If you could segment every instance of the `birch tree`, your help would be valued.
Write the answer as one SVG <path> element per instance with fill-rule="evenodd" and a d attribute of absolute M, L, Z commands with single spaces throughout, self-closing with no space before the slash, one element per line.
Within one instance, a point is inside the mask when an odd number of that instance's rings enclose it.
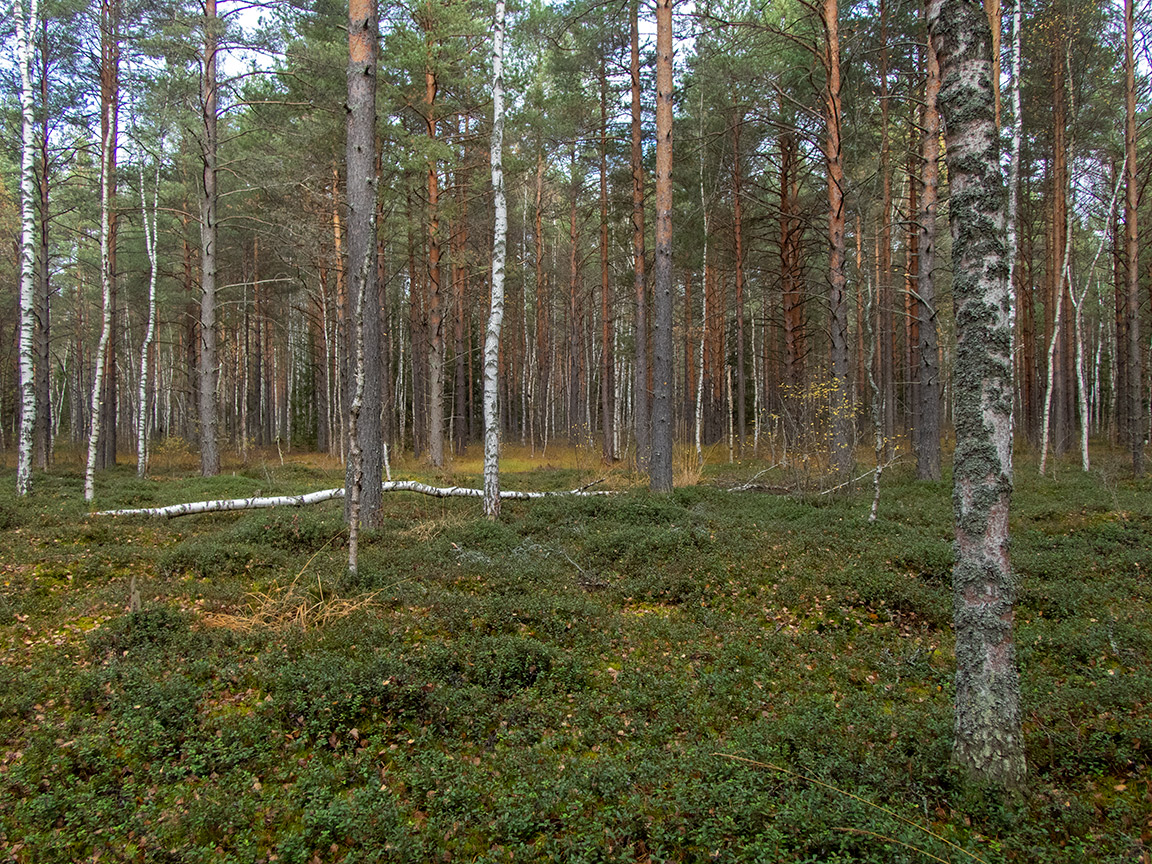
<path fill-rule="evenodd" d="M 21 161 L 20 308 L 19 359 L 21 401 L 17 469 L 17 491 L 22 497 L 30 493 L 34 426 L 37 412 L 33 359 L 34 343 L 34 287 L 35 265 L 34 240 L 35 219 L 34 214 L 34 118 L 31 73 L 31 35 L 38 27 L 38 0 L 31 0 L 26 14 L 21 0 L 15 0 L 12 11 L 16 26 L 21 90 L 20 96 L 22 121 Z"/>
<path fill-rule="evenodd" d="M 1020 709 L 1020 686 L 1013 643 L 1014 583 L 1008 556 L 1009 510 L 1012 482 L 1012 299 L 1007 280 L 1005 232 L 1006 189 L 999 164 L 993 88 L 992 39 L 988 22 L 979 6 L 960 0 L 929 0 L 928 25 L 941 65 L 940 105 L 946 129 L 946 155 L 949 178 L 957 349 L 953 399 L 956 439 L 954 462 L 955 565 L 953 571 L 953 600 L 957 666 L 953 759 L 981 779 L 1009 788 L 1023 786 L 1026 768 Z"/>
<path fill-rule="evenodd" d="M 505 27 L 505 0 L 496 0 L 493 34 L 493 66 L 492 77 L 493 123 L 491 142 L 491 171 L 495 208 L 490 311 L 485 341 L 483 406 L 484 428 L 484 513 L 489 519 L 496 520 L 500 512 L 499 465 L 500 429 L 498 403 L 498 375 L 500 340 L 504 309 L 504 285 L 508 223 L 502 160 L 504 121 L 503 65 Z"/>
<path fill-rule="evenodd" d="M 145 249 L 149 264 L 148 317 L 147 329 L 141 346 L 140 365 L 137 400 L 138 404 L 137 429 L 137 476 L 142 477 L 146 475 L 148 459 L 148 394 L 150 374 L 149 358 L 155 339 L 157 315 L 156 289 L 157 283 L 157 271 L 156 232 L 160 182 L 160 159 L 155 159 L 155 175 L 151 208 L 148 206 L 143 159 L 141 154 L 139 173 L 142 224 L 144 231 Z"/>
<path fill-rule="evenodd" d="M 114 162 L 111 154 L 115 147 L 113 123 L 102 123 L 100 182 L 100 258 L 102 301 L 102 320 L 101 333 L 96 355 L 96 362 L 91 397 L 91 422 L 84 488 L 84 497 L 87 502 L 94 499 L 94 476 L 100 449 L 102 427 L 105 417 L 102 408 L 105 384 L 104 378 L 112 329 L 111 194 L 112 182 L 111 178 Z"/>

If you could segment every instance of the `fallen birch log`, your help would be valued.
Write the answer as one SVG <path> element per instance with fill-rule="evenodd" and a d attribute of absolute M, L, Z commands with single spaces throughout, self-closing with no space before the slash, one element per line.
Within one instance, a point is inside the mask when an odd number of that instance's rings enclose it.
<path fill-rule="evenodd" d="M 342 487 L 293 496 L 259 497 L 212 500 L 179 504 L 162 507 L 97 511 L 94 516 L 144 516 L 173 518 L 179 516 L 218 512 L 270 508 L 280 506 L 304 506 L 344 497 L 345 489 Z M 483 497 L 483 489 L 456 486 L 448 487 L 437 487 L 416 481 L 390 481 L 382 484 L 382 492 L 411 492 L 439 498 L 458 497 Z M 548 492 L 536 492 L 501 490 L 500 495 L 502 499 L 527 500 L 560 496 L 577 496 L 612 495 L 611 491 L 587 491 L 589 487 L 603 481 L 598 480 L 593 483 L 570 491 Z"/>

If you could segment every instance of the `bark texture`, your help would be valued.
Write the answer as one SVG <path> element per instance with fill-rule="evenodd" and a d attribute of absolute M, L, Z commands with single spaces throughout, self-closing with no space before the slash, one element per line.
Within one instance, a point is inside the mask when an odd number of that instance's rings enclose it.
<path fill-rule="evenodd" d="M 853 420 L 851 402 L 849 398 L 849 364 L 847 286 L 845 263 L 846 246 L 845 235 L 844 174 L 841 140 L 841 82 L 837 0 L 825 0 L 822 12 L 826 41 L 824 60 L 827 78 L 824 99 L 826 131 L 825 156 L 828 178 L 829 224 L 829 272 L 828 295 L 830 323 L 830 365 L 832 380 L 831 407 L 832 413 L 831 462 L 838 476 L 846 476 L 851 470 L 854 462 L 850 439 Z"/>
<path fill-rule="evenodd" d="M 644 188 L 644 171 L 642 147 L 642 111 L 639 54 L 638 0 L 632 0 L 630 6 L 631 137 L 633 260 L 633 289 L 635 297 L 633 418 L 636 449 L 636 469 L 642 473 L 648 470 L 650 444 L 650 400 L 648 358 L 648 332 L 645 269 Z"/>
<path fill-rule="evenodd" d="M 217 54 L 218 50 L 216 0 L 206 0 L 205 6 L 202 89 L 201 94 L 201 138 L 202 182 L 200 192 L 201 274 L 200 325 L 200 352 L 198 370 L 201 472 L 204 477 L 219 474 L 220 464 L 217 436 L 218 415 L 216 398 L 217 348 L 216 318 L 217 242 Z"/>
<path fill-rule="evenodd" d="M 1134 0 L 1125 0 L 1125 71 L 1126 77 L 1125 172 L 1126 194 L 1125 214 L 1126 306 L 1127 366 L 1126 373 L 1129 428 L 1128 432 L 1134 476 L 1143 475 L 1144 420 L 1139 317 L 1139 287 L 1137 214 L 1139 195 L 1137 175 L 1137 130 L 1135 69 L 1133 53 L 1134 25 Z"/>
<path fill-rule="evenodd" d="M 31 37 L 37 26 L 37 0 L 31 0 L 27 20 L 21 3 L 14 4 L 21 83 L 22 139 L 21 152 L 20 318 L 19 359 L 21 400 L 17 468 L 17 493 L 23 497 L 31 491 L 33 433 L 37 411 L 33 362 L 35 253 L 34 248 L 34 121 L 31 77 Z"/>
<path fill-rule="evenodd" d="M 1011 302 L 1005 241 L 1006 190 L 999 164 L 992 75 L 991 34 L 981 7 L 959 0 L 931 0 L 928 11 L 929 31 L 941 64 L 940 104 L 946 127 L 947 166 L 949 173 L 957 348 L 954 393 L 956 439 L 954 485 L 956 559 L 952 575 L 957 667 L 953 759 L 980 778 L 1010 788 L 1023 786 L 1026 770 L 1020 712 L 1020 688 L 1013 643 L 1014 587 L 1008 554 L 1008 521 L 1012 479 L 1012 423 Z"/>
<path fill-rule="evenodd" d="M 671 492 L 673 485 L 672 453 L 674 436 L 673 421 L 673 349 L 672 218 L 672 93 L 673 71 L 672 9 L 671 0 L 656 0 L 657 49 L 656 64 L 656 202 L 655 257 L 653 275 L 654 303 L 653 338 L 653 391 L 651 448 L 649 478 L 651 489 L 656 492 Z"/>
<path fill-rule="evenodd" d="M 939 167 L 939 140 L 940 124 L 937 104 L 940 87 L 940 65 L 930 38 L 926 47 L 926 80 L 921 147 L 921 174 L 922 190 L 919 203 L 919 253 L 916 308 L 918 313 L 919 397 L 918 420 L 914 432 L 916 442 L 917 476 L 923 480 L 939 480 L 941 475 L 940 412 L 940 373 L 937 334 L 937 316 L 934 278 Z"/>
<path fill-rule="evenodd" d="M 500 340 L 504 309 L 504 287 L 508 223 L 502 159 L 504 123 L 503 63 L 505 27 L 505 1 L 497 0 L 493 32 L 493 126 L 491 140 L 491 167 L 495 204 L 495 214 L 490 311 L 484 349 L 484 389 L 483 406 L 484 428 L 484 487 L 483 505 L 485 514 L 490 520 L 498 518 L 500 511 L 499 465 L 500 431 L 498 397 L 498 379 Z"/>
<path fill-rule="evenodd" d="M 347 69 L 348 107 L 346 140 L 347 228 L 348 268 L 351 307 L 348 311 L 353 330 L 349 347 L 352 385 L 349 389 L 349 451 L 355 458 L 349 459 L 346 475 L 346 488 L 359 487 L 358 500 L 350 493 L 346 516 L 350 524 L 371 525 L 376 521 L 382 500 L 378 492 L 382 474 L 381 402 L 378 295 L 376 277 L 376 172 L 375 157 L 377 21 L 375 4 L 366 0 L 351 0 L 349 7 L 349 61 Z M 359 512 L 354 517 L 351 504 L 357 503 Z"/>

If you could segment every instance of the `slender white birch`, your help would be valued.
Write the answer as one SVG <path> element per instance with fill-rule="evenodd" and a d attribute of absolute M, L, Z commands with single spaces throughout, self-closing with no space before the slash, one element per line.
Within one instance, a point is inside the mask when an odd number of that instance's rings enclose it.
<path fill-rule="evenodd" d="M 142 478 L 147 471 L 148 453 L 147 441 L 148 423 L 147 398 L 149 374 L 149 354 L 154 342 L 157 313 L 156 295 L 157 273 L 156 230 L 160 181 L 160 160 L 156 159 L 152 206 L 148 208 L 143 161 L 141 157 L 139 170 L 141 209 L 146 251 L 149 263 L 148 323 L 145 336 L 141 347 L 138 397 L 137 440 L 137 475 Z"/>
<path fill-rule="evenodd" d="M 1081 427 L 1081 444 L 1082 470 L 1087 473 L 1090 469 L 1090 463 L 1088 447 L 1089 427 L 1088 395 L 1086 385 L 1084 365 L 1083 306 L 1090 286 L 1093 273 L 1108 239 L 1119 193 L 1127 163 L 1126 157 L 1124 164 L 1117 175 L 1103 229 L 1095 255 L 1085 277 L 1083 288 L 1079 292 L 1075 291 L 1069 278 L 1070 298 L 1074 311 L 1073 316 L 1076 372 L 1079 397 L 1079 411 Z"/>
<path fill-rule="evenodd" d="M 31 0 L 26 20 L 22 2 L 14 2 L 12 11 L 16 26 L 21 84 L 22 140 L 21 149 L 21 225 L 20 248 L 21 256 L 19 364 L 20 373 L 21 407 L 18 444 L 17 491 L 22 497 L 30 492 L 33 434 L 37 411 L 33 358 L 34 346 L 34 273 L 35 269 L 34 234 L 34 203 L 35 189 L 34 166 L 34 123 L 32 87 L 30 69 L 32 57 L 30 35 L 38 29 L 38 0 Z"/>
<path fill-rule="evenodd" d="M 507 210 L 502 163 L 504 120 L 503 63 L 505 28 L 505 0 L 496 0 L 493 34 L 493 126 L 491 140 L 491 170 L 495 204 L 495 213 L 490 312 L 485 341 L 483 402 L 484 430 L 484 483 L 483 510 L 488 519 L 497 520 L 500 510 L 499 473 L 500 435 L 498 401 L 498 362 L 501 330 L 504 310 L 504 285 L 507 239 Z"/>
<path fill-rule="evenodd" d="M 100 441 L 102 422 L 102 402 L 104 374 L 112 326 L 111 305 L 111 282 L 112 278 L 110 248 L 111 222 L 111 178 L 110 173 L 113 123 L 106 123 L 101 145 L 101 208 L 100 241 L 102 301 L 102 327 L 97 352 L 91 399 L 91 423 L 84 489 L 84 500 L 91 501 L 94 497 L 94 477 Z"/>
<path fill-rule="evenodd" d="M 1043 424 L 1039 473 L 1043 476 L 1046 470 L 1050 437 L 1051 409 L 1055 380 L 1055 352 L 1062 324 L 1063 301 L 1066 285 L 1068 292 L 1072 292 L 1071 271 L 1072 218 L 1066 217 L 1064 248 L 1064 254 L 1059 277 L 1059 283 L 1056 287 L 1057 295 L 1054 316 L 1053 331 L 1047 354 L 1047 378 L 1042 419 Z M 1066 69 L 1068 92 L 1072 95 L 1070 58 L 1066 56 Z M 1070 162 L 1075 154 L 1075 137 L 1070 135 L 1067 150 Z M 1070 106 L 1070 114 L 1075 117 L 1075 103 Z M 1064 195 L 1066 190 L 1060 189 L 1057 194 Z"/>

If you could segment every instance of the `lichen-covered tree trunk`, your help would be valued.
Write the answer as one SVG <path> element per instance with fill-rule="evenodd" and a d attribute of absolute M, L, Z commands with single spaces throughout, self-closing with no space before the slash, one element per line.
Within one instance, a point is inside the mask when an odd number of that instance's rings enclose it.
<path fill-rule="evenodd" d="M 1023 785 L 1026 769 L 1020 713 L 1020 687 L 1013 642 L 1014 588 L 1008 553 L 1008 521 L 1012 479 L 1012 425 L 1011 296 L 1004 238 L 1006 191 L 999 160 L 992 79 L 991 32 L 980 7 L 962 0 L 931 0 L 928 11 L 929 31 L 941 64 L 940 105 L 945 123 L 947 163 L 949 175 L 957 347 L 954 390 L 955 421 L 954 494 L 956 557 L 953 573 L 953 597 L 957 663 L 953 759 L 982 779 L 1011 788 Z"/>
<path fill-rule="evenodd" d="M 655 257 L 653 275 L 654 302 L 653 329 L 653 394 L 651 450 L 649 470 L 650 488 L 656 492 L 671 492 L 673 485 L 672 453 L 674 433 L 673 419 L 673 331 L 672 240 L 672 94 L 673 73 L 672 10 L 671 0 L 656 0 L 657 51 L 656 56 L 656 193 Z"/>
<path fill-rule="evenodd" d="M 500 432 L 498 394 L 499 350 L 504 307 L 504 285 L 508 223 L 502 160 L 504 121 L 503 66 L 505 19 L 505 1 L 497 0 L 493 28 L 493 124 L 491 140 L 491 167 L 495 209 L 490 311 L 484 349 L 483 415 L 484 421 L 484 487 L 483 506 L 485 514 L 490 520 L 498 518 L 500 510 L 499 467 Z"/>
<path fill-rule="evenodd" d="M 21 267 L 19 308 L 20 314 L 19 357 L 21 408 L 18 438 L 17 491 L 22 497 L 30 492 L 33 448 L 33 433 L 37 411 L 33 360 L 34 342 L 34 292 L 35 256 L 33 235 L 35 227 L 34 206 L 35 183 L 34 172 L 34 120 L 30 67 L 32 58 L 31 37 L 37 26 L 37 0 L 31 0 L 26 19 L 22 2 L 13 3 L 13 11 L 16 24 L 21 85 L 22 138 L 21 151 L 21 224 L 20 247 Z"/>

